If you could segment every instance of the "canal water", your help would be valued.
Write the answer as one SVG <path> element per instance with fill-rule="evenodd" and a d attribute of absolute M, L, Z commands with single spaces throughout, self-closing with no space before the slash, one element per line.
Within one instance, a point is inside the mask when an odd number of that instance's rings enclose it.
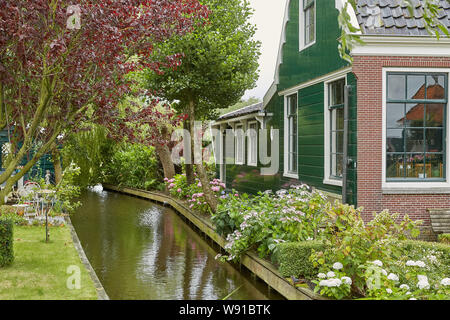
<path fill-rule="evenodd" d="M 81 200 L 83 205 L 73 214 L 72 221 L 85 252 L 107 293 L 111 299 L 204 300 L 220 300 L 239 288 L 229 299 L 244 300 L 283 299 L 274 290 L 270 290 L 263 282 L 252 277 L 248 271 L 241 271 L 229 264 L 216 261 L 215 257 L 218 252 L 171 209 L 157 205 L 149 201 L 95 188 L 84 193 Z"/>

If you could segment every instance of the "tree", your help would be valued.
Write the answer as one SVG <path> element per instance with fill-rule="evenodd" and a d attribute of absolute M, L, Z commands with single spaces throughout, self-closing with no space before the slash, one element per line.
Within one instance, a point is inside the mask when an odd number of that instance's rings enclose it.
<path fill-rule="evenodd" d="M 196 119 L 203 120 L 214 116 L 214 110 L 226 108 L 239 101 L 247 89 L 253 88 L 258 77 L 257 72 L 260 43 L 252 39 L 255 32 L 255 26 L 251 25 L 248 20 L 252 12 L 247 0 L 202 0 L 201 3 L 207 6 L 210 12 L 207 25 L 196 27 L 193 32 L 181 36 L 175 35 L 170 40 L 158 45 L 153 52 L 152 57 L 159 60 L 163 57 L 179 52 L 183 53 L 181 64 L 174 69 L 162 68 L 164 73 L 159 73 L 149 69 L 142 74 L 147 87 L 156 95 L 168 101 L 175 102 L 174 107 L 177 111 L 188 115 L 188 127 L 191 134 L 191 155 L 200 160 L 202 154 L 194 154 L 194 123 Z M 211 189 L 203 164 L 202 159 L 195 166 L 207 200 L 214 212 L 218 203 Z"/>
<path fill-rule="evenodd" d="M 154 147 L 157 154 L 163 167 L 164 176 L 170 180 L 175 174 L 175 166 L 171 156 L 171 149 L 174 143 L 171 139 L 172 134 L 181 124 L 186 118 L 186 116 L 177 114 L 168 103 L 161 102 L 158 100 L 143 97 L 142 101 L 126 100 L 122 103 L 122 107 L 113 121 L 108 121 L 104 124 L 109 130 L 109 134 L 114 140 L 121 141 L 126 141 L 131 143 Z"/>
<path fill-rule="evenodd" d="M 6 186 L 0 193 L 0 202 L 12 187 L 53 145 L 59 135 L 75 130 L 89 115 L 106 119 L 114 110 L 118 100 L 129 91 L 129 81 L 123 76 L 133 70 L 144 67 L 159 72 L 161 67 L 169 70 L 178 64 L 177 53 L 163 57 L 159 60 L 136 59 L 136 57 L 149 57 L 155 45 L 174 35 L 183 35 L 206 18 L 209 12 L 196 0 L 124 0 L 120 1 L 106 0 L 78 0 L 79 6 L 69 6 L 71 1 L 59 0 L 0 0 L 0 129 L 10 126 L 12 130 L 13 155 L 5 171 L 0 176 L 0 184 L 6 181 Z M 16 175 L 12 175 L 18 164 L 33 145 L 41 145 L 33 156 Z"/>

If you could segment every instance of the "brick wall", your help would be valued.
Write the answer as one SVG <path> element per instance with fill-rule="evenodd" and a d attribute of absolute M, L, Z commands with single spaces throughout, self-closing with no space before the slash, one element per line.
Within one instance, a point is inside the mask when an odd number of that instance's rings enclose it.
<path fill-rule="evenodd" d="M 358 134 L 357 138 L 358 146 L 358 169 L 357 186 L 358 206 L 364 207 L 364 217 L 366 221 L 372 217 L 372 213 L 387 209 L 393 212 L 407 213 L 413 219 L 424 219 L 423 238 L 432 239 L 436 237 L 431 230 L 430 218 L 426 210 L 428 208 L 450 208 L 450 194 L 422 194 L 418 195 L 410 194 L 404 195 L 382 194 L 382 129 L 382 67 L 426 68 L 450 68 L 450 58 L 430 57 L 408 57 L 354 56 L 353 71 L 358 79 L 357 84 L 358 100 L 357 121 Z"/>

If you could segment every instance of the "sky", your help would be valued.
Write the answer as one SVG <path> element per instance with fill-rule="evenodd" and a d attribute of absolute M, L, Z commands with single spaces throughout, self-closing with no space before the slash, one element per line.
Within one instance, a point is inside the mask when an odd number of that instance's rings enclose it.
<path fill-rule="evenodd" d="M 246 92 L 243 99 L 247 99 L 251 97 L 256 97 L 262 101 L 263 98 L 273 81 L 276 64 L 284 14 L 285 6 L 287 0 L 249 0 L 251 6 L 254 10 L 254 13 L 250 21 L 258 27 L 255 35 L 255 39 L 261 41 L 261 55 L 259 61 L 259 79 L 255 88 Z"/>

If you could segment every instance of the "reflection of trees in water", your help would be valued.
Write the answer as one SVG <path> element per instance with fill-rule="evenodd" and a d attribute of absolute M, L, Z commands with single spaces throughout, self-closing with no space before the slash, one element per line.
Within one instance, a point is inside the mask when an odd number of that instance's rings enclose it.
<path fill-rule="evenodd" d="M 221 299 L 243 283 L 245 285 L 231 298 L 252 299 L 267 299 L 266 295 L 251 282 L 230 265 L 215 260 L 216 251 L 197 233 L 172 211 L 155 205 L 147 201 L 112 193 L 102 196 L 89 192 L 83 198 L 83 205 L 74 216 L 73 221 L 87 254 L 103 285 L 112 299 Z"/>

